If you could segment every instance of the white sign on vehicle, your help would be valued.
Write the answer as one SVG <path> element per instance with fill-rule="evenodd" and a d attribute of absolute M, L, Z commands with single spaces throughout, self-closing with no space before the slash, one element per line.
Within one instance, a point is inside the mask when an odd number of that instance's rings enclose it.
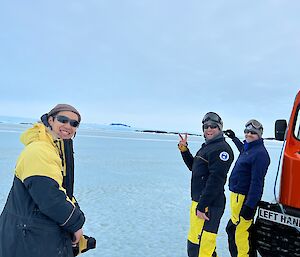
<path fill-rule="evenodd" d="M 282 224 L 287 226 L 300 228 L 300 218 L 284 214 L 268 210 L 261 208 L 259 208 L 258 212 L 258 216 L 263 219 L 275 222 L 276 223 Z"/>

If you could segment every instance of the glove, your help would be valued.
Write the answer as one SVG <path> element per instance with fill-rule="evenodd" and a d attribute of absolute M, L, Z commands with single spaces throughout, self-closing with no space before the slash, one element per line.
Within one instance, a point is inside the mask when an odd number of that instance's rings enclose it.
<path fill-rule="evenodd" d="M 96 248 L 96 242 L 95 238 L 86 236 L 87 235 L 83 235 L 80 239 L 80 240 L 76 245 L 71 248 L 73 248 L 73 252 L 74 256 L 76 256 L 89 250 L 92 249 Z"/>
<path fill-rule="evenodd" d="M 178 145 L 178 149 L 182 152 L 184 152 L 188 150 L 187 145 L 188 145 L 186 142 L 186 145 L 179 143 Z"/>
<path fill-rule="evenodd" d="M 225 135 L 232 139 L 236 136 L 235 135 L 234 131 L 233 131 L 230 129 L 226 130 L 224 132 Z"/>
<path fill-rule="evenodd" d="M 256 209 L 254 209 L 250 207 L 246 206 L 248 205 L 243 205 L 240 212 L 240 216 L 244 218 L 245 220 L 249 220 L 253 219 L 255 215 Z"/>

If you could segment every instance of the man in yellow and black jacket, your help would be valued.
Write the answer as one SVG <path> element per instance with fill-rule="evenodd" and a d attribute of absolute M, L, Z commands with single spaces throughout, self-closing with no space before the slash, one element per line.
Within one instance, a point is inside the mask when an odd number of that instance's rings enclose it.
<path fill-rule="evenodd" d="M 16 163 L 14 180 L 5 206 L 0 218 L 0 257 L 74 257 L 72 245 L 78 243 L 83 235 L 82 227 L 85 221 L 84 215 L 73 197 L 73 156 L 72 139 L 81 120 L 79 112 L 72 106 L 64 104 L 59 104 L 42 117 L 42 123 L 37 123 L 21 135 L 21 141 L 25 146 Z"/>
<path fill-rule="evenodd" d="M 252 119 L 245 124 L 245 139 L 243 143 L 237 138 L 232 130 L 226 130 L 225 134 L 232 139 L 240 152 L 239 156 L 231 173 L 229 180 L 229 189 L 231 192 L 230 196 L 231 216 L 226 228 L 228 236 L 229 250 L 232 257 L 256 257 L 257 255 L 252 243 L 253 242 L 252 233 L 252 225 L 258 203 L 263 195 L 264 180 L 270 161 L 269 155 L 264 145 L 262 137 L 263 131 L 263 127 L 261 123 L 256 120 Z"/>
<path fill-rule="evenodd" d="M 189 170 L 192 170 L 191 187 L 191 194 L 192 202 L 190 210 L 190 227 L 188 235 L 188 241 L 187 248 L 189 257 L 207 257 L 216 256 L 216 239 L 221 218 L 224 212 L 225 204 L 224 185 L 226 181 L 227 175 L 234 158 L 233 151 L 225 139 L 222 131 L 223 123 L 219 115 L 213 112 L 208 112 L 202 120 L 205 142 L 193 158 L 187 146 L 187 134 L 183 137 L 179 135 L 181 139 L 178 145 L 183 159 Z"/>

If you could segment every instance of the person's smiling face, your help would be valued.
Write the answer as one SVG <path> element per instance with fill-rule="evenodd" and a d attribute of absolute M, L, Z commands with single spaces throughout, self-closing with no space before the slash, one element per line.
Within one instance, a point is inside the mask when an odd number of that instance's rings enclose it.
<path fill-rule="evenodd" d="M 255 133 L 251 131 L 245 130 L 244 135 L 245 133 L 245 138 L 246 142 L 250 143 L 259 139 L 259 138 L 258 134 Z"/>
<path fill-rule="evenodd" d="M 212 139 L 217 136 L 220 132 L 219 127 L 216 125 L 204 125 L 204 136 L 206 140 L 208 140 Z"/>
<path fill-rule="evenodd" d="M 58 113 L 53 117 L 52 116 L 48 118 L 48 121 L 52 128 L 52 130 L 59 138 L 64 139 L 71 139 L 74 135 L 79 124 L 78 120 L 78 116 L 76 113 L 69 111 L 62 111 Z"/>

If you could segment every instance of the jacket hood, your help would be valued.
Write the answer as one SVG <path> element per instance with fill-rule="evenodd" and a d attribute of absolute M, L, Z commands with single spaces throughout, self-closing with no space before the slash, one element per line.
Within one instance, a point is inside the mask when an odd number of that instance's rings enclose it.
<path fill-rule="evenodd" d="M 22 143 L 26 146 L 33 142 L 40 141 L 44 141 L 53 142 L 53 140 L 51 134 L 50 134 L 48 129 L 41 123 L 35 123 L 33 127 L 28 129 L 23 133 L 21 135 L 20 139 Z"/>

